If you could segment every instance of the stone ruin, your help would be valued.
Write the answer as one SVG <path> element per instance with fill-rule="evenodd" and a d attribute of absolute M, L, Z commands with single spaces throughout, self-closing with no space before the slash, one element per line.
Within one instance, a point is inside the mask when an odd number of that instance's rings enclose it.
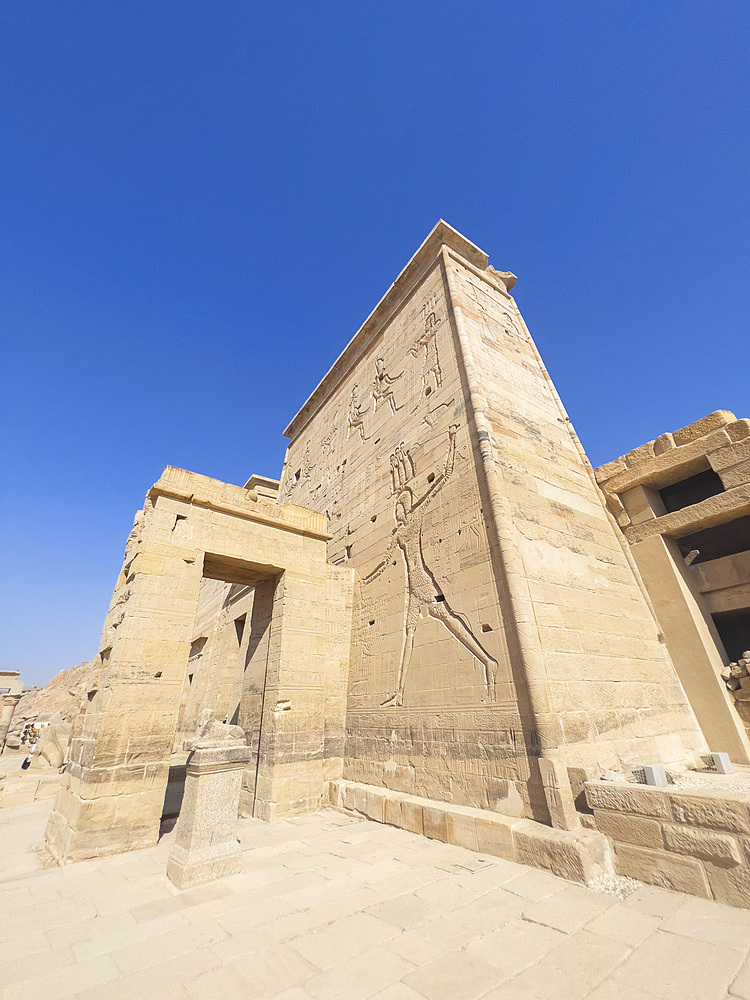
<path fill-rule="evenodd" d="M 184 742 L 204 712 L 234 728 L 243 763 L 227 781 L 243 815 L 269 820 L 316 810 L 328 803 L 428 836 L 532 864 L 583 882 L 616 871 L 705 896 L 750 906 L 750 796 L 730 789 L 649 788 L 632 780 L 642 764 L 686 772 L 709 751 L 727 750 L 742 765 L 748 738 L 736 716 L 726 745 L 691 700 L 639 568 L 631 526 L 640 540 L 644 520 L 624 492 L 649 482 L 656 451 L 594 474 L 511 294 L 515 276 L 489 267 L 487 255 L 446 224 L 439 222 L 286 429 L 289 444 L 280 482 L 256 475 L 242 488 L 169 466 L 149 492 L 131 532 L 82 711 L 74 723 L 65 781 L 46 829 L 47 846 L 56 859 L 68 862 L 155 844 L 170 795 L 185 770 Z M 746 447 L 750 426 L 735 420 L 734 442 Z M 192 808 L 182 843 L 198 835 Z"/>

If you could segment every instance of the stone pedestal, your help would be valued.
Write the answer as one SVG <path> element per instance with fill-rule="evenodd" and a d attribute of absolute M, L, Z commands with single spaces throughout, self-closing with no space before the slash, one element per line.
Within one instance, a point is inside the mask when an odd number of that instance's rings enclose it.
<path fill-rule="evenodd" d="M 2 696 L 2 707 L 0 710 L 0 753 L 4 749 L 8 731 L 9 731 L 16 706 L 20 700 L 21 694 L 9 693 Z"/>
<path fill-rule="evenodd" d="M 176 829 L 175 843 L 168 859 L 167 875 L 176 885 L 182 888 L 240 872 L 241 854 L 236 832 L 243 769 L 250 759 L 252 751 L 244 742 L 244 732 L 238 727 L 213 722 L 207 727 L 194 745 L 186 766 L 185 792 Z"/>

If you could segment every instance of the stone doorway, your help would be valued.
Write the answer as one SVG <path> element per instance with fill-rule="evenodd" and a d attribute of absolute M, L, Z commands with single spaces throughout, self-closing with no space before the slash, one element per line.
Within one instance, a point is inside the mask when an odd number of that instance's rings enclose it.
<path fill-rule="evenodd" d="M 73 860 L 148 846 L 157 842 L 182 709 L 190 703 L 183 696 L 190 669 L 202 579 L 253 590 L 248 639 L 248 664 L 240 683 L 219 684 L 210 696 L 244 727 L 256 754 L 243 779 L 242 813 L 266 819 L 317 809 L 322 803 L 326 781 L 326 726 L 330 727 L 328 683 L 340 685 L 342 659 L 349 655 L 352 573 L 326 563 L 326 516 L 292 505 L 280 505 L 270 496 L 169 467 L 149 493 L 128 540 L 123 567 L 103 630 L 98 672 L 73 738 L 67 782 L 57 801 L 45 835 L 51 852 L 60 860 Z M 247 617 L 239 644 L 245 641 Z"/>

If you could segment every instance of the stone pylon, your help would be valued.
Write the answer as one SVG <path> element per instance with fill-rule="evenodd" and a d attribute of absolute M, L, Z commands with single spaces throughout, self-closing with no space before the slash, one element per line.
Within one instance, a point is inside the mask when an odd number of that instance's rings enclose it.
<path fill-rule="evenodd" d="M 648 598 L 593 478 L 593 473 L 512 295 L 515 276 L 489 267 L 487 255 L 442 221 L 434 229 L 288 427 L 290 441 L 280 486 L 282 499 L 327 513 L 331 527 L 329 560 L 357 569 L 358 589 L 348 695 L 344 777 L 410 793 L 505 812 L 518 812 L 563 827 L 577 823 L 570 787 L 571 775 L 621 766 L 631 761 L 676 759 L 705 744 L 661 638 Z"/>

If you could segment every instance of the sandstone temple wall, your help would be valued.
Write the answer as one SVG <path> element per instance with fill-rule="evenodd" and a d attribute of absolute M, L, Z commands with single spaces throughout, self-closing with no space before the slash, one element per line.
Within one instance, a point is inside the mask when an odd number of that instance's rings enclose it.
<path fill-rule="evenodd" d="M 444 224 L 437 226 L 287 429 L 290 443 L 281 479 L 281 499 L 326 513 L 330 523 L 329 561 L 355 568 L 358 579 L 348 693 L 345 778 L 469 806 L 543 816 L 550 797 L 540 789 L 566 780 L 560 769 L 538 768 L 540 755 L 568 766 L 605 768 L 640 759 L 673 760 L 703 746 L 702 737 L 657 630 L 654 617 L 557 396 L 509 291 L 514 279 L 487 266 L 487 256 Z"/>

